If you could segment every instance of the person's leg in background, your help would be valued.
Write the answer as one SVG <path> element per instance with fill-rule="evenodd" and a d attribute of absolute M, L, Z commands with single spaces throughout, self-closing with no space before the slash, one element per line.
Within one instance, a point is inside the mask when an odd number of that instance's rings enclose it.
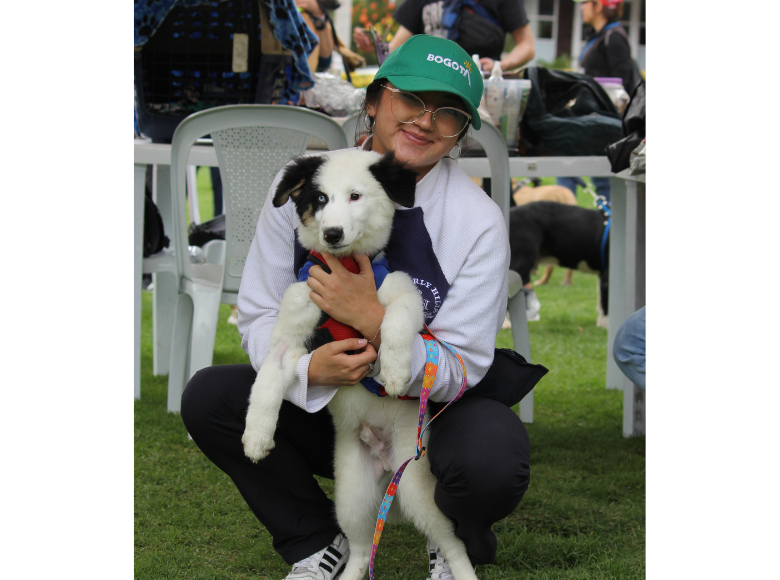
<path fill-rule="evenodd" d="M 645 391 L 646 345 L 646 308 L 642 307 L 626 319 L 616 333 L 613 348 L 613 358 L 620 369 L 632 382 Z"/>
<path fill-rule="evenodd" d="M 607 202 L 610 202 L 611 198 L 610 178 L 606 177 L 592 177 L 591 180 L 596 190 L 596 192 L 599 196 L 603 196 Z"/>
<path fill-rule="evenodd" d="M 576 197 L 577 183 L 577 178 L 571 177 L 557 177 L 556 180 L 557 185 L 566 187 L 572 191 Z"/>
<path fill-rule="evenodd" d="M 210 171 L 212 186 L 214 206 L 214 217 L 223 214 L 223 193 L 220 173 L 218 167 L 210 167 Z"/>

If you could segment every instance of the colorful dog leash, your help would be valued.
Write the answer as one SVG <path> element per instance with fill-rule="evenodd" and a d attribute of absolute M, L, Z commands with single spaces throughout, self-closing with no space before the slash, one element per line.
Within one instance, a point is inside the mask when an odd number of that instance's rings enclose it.
<path fill-rule="evenodd" d="M 380 507 L 377 520 L 369 565 L 369 574 L 370 580 L 374 580 L 373 570 L 375 557 L 388 512 L 395 496 L 399 482 L 408 464 L 413 460 L 417 460 L 424 456 L 426 450 L 422 445 L 422 436 L 430 424 L 447 408 L 461 397 L 465 391 L 467 382 L 466 369 L 461 357 L 453 347 L 435 337 L 428 327 L 424 326 L 424 331 L 421 335 L 426 344 L 427 358 L 424 370 L 423 384 L 420 399 L 417 441 L 416 446 L 416 456 L 410 458 L 403 463 L 394 475 L 388 487 Z M 423 424 L 429 396 L 437 372 L 439 351 L 437 341 L 442 343 L 446 347 L 456 356 L 462 368 L 463 374 L 461 386 L 457 395 L 423 427 Z"/>

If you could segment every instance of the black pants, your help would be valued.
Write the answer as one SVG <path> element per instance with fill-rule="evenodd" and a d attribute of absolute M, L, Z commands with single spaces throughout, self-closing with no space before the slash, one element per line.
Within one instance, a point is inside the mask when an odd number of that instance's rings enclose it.
<path fill-rule="evenodd" d="M 266 458 L 255 464 L 245 457 L 241 440 L 244 430 L 249 396 L 256 374 L 251 365 L 212 366 L 199 371 L 189 382 L 182 396 L 181 415 L 189 434 L 208 458 L 230 476 L 252 511 L 272 535 L 274 549 L 290 564 L 309 556 L 330 544 L 339 531 L 333 503 L 322 491 L 312 474 L 333 479 L 334 428 L 327 409 L 311 415 L 284 400 L 275 436 L 275 447 Z M 491 526 L 514 511 L 528 488 L 530 447 L 527 431 L 515 413 L 507 406 L 491 399 L 472 397 L 456 402 L 432 423 L 427 455 L 437 483 L 434 496 L 436 505 L 454 522 L 456 534 L 465 544 L 473 565 L 491 563 L 495 558 L 497 542 Z M 434 413 L 442 406 L 431 403 Z"/>

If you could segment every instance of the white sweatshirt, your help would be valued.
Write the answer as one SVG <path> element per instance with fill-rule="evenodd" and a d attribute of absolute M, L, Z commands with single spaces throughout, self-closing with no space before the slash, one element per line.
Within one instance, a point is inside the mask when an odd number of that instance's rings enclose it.
<path fill-rule="evenodd" d="M 390 269 L 407 271 L 423 297 L 426 323 L 436 337 L 452 346 L 463 359 L 467 372 L 467 385 L 472 387 L 484 377 L 493 361 L 495 338 L 506 313 L 510 252 L 506 227 L 499 207 L 452 160 L 445 158 L 436 164 L 417 184 L 414 208 L 407 209 L 397 206 L 392 235 L 387 250 Z M 271 203 L 281 172 L 274 181 L 258 222 L 256 233 L 247 257 L 238 298 L 238 329 L 242 336 L 242 345 L 255 369 L 259 369 L 268 351 L 268 344 L 283 293 L 296 279 L 302 250 L 295 234 L 299 221 L 292 201 L 277 209 Z M 284 398 L 311 413 L 321 410 L 335 394 L 337 388 L 308 384 L 309 354 L 300 358 L 297 369 L 299 379 Z M 450 400 L 459 392 L 463 371 L 455 356 L 444 346 L 439 347 L 439 366 L 429 399 L 440 402 Z M 405 395 L 420 396 L 426 356 L 424 340 L 418 335 L 414 348 L 411 379 Z"/>

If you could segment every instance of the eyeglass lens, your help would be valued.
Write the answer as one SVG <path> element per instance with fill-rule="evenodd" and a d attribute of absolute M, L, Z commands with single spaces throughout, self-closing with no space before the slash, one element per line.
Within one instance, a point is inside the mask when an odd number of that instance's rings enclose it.
<path fill-rule="evenodd" d="M 398 91 L 392 91 L 391 108 L 397 120 L 403 123 L 413 123 L 423 116 L 425 107 L 424 102 L 414 94 Z M 436 110 L 433 115 L 433 127 L 442 137 L 451 137 L 459 134 L 468 122 L 468 117 L 457 109 L 449 107 L 443 107 Z"/>

